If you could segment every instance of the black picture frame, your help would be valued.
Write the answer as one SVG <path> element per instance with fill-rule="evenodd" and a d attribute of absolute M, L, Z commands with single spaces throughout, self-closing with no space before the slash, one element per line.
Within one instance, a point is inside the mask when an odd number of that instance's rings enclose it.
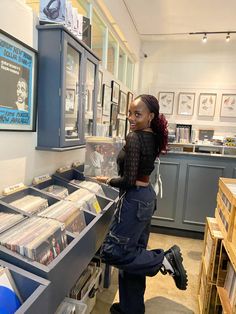
<path fill-rule="evenodd" d="M 111 85 L 112 90 L 111 97 L 111 101 L 114 103 L 118 104 L 119 100 L 120 86 L 116 81 L 112 80 Z"/>
<path fill-rule="evenodd" d="M 111 87 L 105 84 L 103 84 L 102 102 L 103 111 L 103 115 L 108 116 L 110 115 L 111 107 L 111 91 L 112 91 Z"/>
<path fill-rule="evenodd" d="M 111 129 L 110 134 L 112 136 L 116 136 L 117 134 L 117 128 L 118 112 L 118 105 L 114 103 L 111 104 L 110 122 Z"/>
<path fill-rule="evenodd" d="M 36 101 L 37 97 L 36 93 L 37 67 L 37 51 L 11 35 L 0 29 L 0 111 L 0 131 L 17 131 L 36 132 Z"/>
<path fill-rule="evenodd" d="M 98 88 L 97 99 L 97 103 L 100 104 L 102 103 L 102 99 L 103 85 L 103 72 L 99 70 L 98 75 Z"/>
<path fill-rule="evenodd" d="M 119 97 L 119 114 L 123 114 L 126 115 L 127 111 L 127 94 L 120 90 Z"/>

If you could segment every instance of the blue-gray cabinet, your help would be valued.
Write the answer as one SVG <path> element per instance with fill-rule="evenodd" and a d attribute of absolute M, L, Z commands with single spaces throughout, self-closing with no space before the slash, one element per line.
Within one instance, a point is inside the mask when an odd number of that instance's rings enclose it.
<path fill-rule="evenodd" d="M 38 42 L 39 60 L 38 83 L 38 149 L 60 150 L 73 149 L 85 144 L 85 135 L 95 135 L 96 125 L 96 104 L 97 94 L 98 68 L 99 60 L 87 46 L 71 34 L 61 25 L 44 25 L 38 27 Z"/>
<path fill-rule="evenodd" d="M 236 158 L 223 156 L 211 155 L 172 153 L 161 157 L 160 173 L 162 178 L 163 192 L 163 196 L 161 199 L 159 194 L 157 200 L 157 209 L 153 216 L 152 225 L 156 226 L 193 231 L 203 232 L 207 215 L 213 217 L 215 211 L 219 177 L 227 177 L 231 178 L 236 176 Z M 153 182 L 156 176 L 157 166 L 152 175 Z"/>

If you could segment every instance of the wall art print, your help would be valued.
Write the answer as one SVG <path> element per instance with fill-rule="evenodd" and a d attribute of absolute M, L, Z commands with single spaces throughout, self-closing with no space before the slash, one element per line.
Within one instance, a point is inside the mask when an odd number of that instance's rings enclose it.
<path fill-rule="evenodd" d="M 158 97 L 158 99 L 160 107 L 160 113 L 167 114 L 171 115 L 173 113 L 174 97 L 174 92 L 159 92 Z"/>
<path fill-rule="evenodd" d="M 186 115 L 190 116 L 193 115 L 194 103 L 195 97 L 195 93 L 181 93 L 183 92 L 179 93 L 178 110 L 178 114 L 181 115 Z"/>
<path fill-rule="evenodd" d="M 221 105 L 221 109 L 220 116 L 223 117 L 236 117 L 236 94 L 223 94 L 222 97 Z"/>
<path fill-rule="evenodd" d="M 201 93 L 199 97 L 199 101 L 198 116 L 209 117 L 213 117 L 215 112 L 215 108 L 216 102 L 217 94 L 209 93 Z"/>

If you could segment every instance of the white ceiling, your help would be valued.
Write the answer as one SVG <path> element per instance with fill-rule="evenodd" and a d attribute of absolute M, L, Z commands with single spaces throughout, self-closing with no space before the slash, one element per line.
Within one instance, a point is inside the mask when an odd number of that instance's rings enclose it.
<path fill-rule="evenodd" d="M 236 0 L 157 0 L 123 0 L 132 19 L 137 31 L 143 40 L 160 35 L 186 34 L 192 32 L 207 32 L 230 31 L 236 31 Z"/>

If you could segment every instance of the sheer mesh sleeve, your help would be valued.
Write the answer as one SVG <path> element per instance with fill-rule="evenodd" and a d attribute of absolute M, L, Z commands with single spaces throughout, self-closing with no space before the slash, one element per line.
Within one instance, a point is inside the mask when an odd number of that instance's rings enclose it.
<path fill-rule="evenodd" d="M 110 185 L 114 187 L 125 189 L 129 188 L 135 185 L 136 180 L 137 178 L 141 151 L 139 138 L 137 133 L 133 132 L 129 133 L 126 139 L 125 151 L 124 168 L 123 174 L 121 177 L 113 178 L 110 181 Z"/>

